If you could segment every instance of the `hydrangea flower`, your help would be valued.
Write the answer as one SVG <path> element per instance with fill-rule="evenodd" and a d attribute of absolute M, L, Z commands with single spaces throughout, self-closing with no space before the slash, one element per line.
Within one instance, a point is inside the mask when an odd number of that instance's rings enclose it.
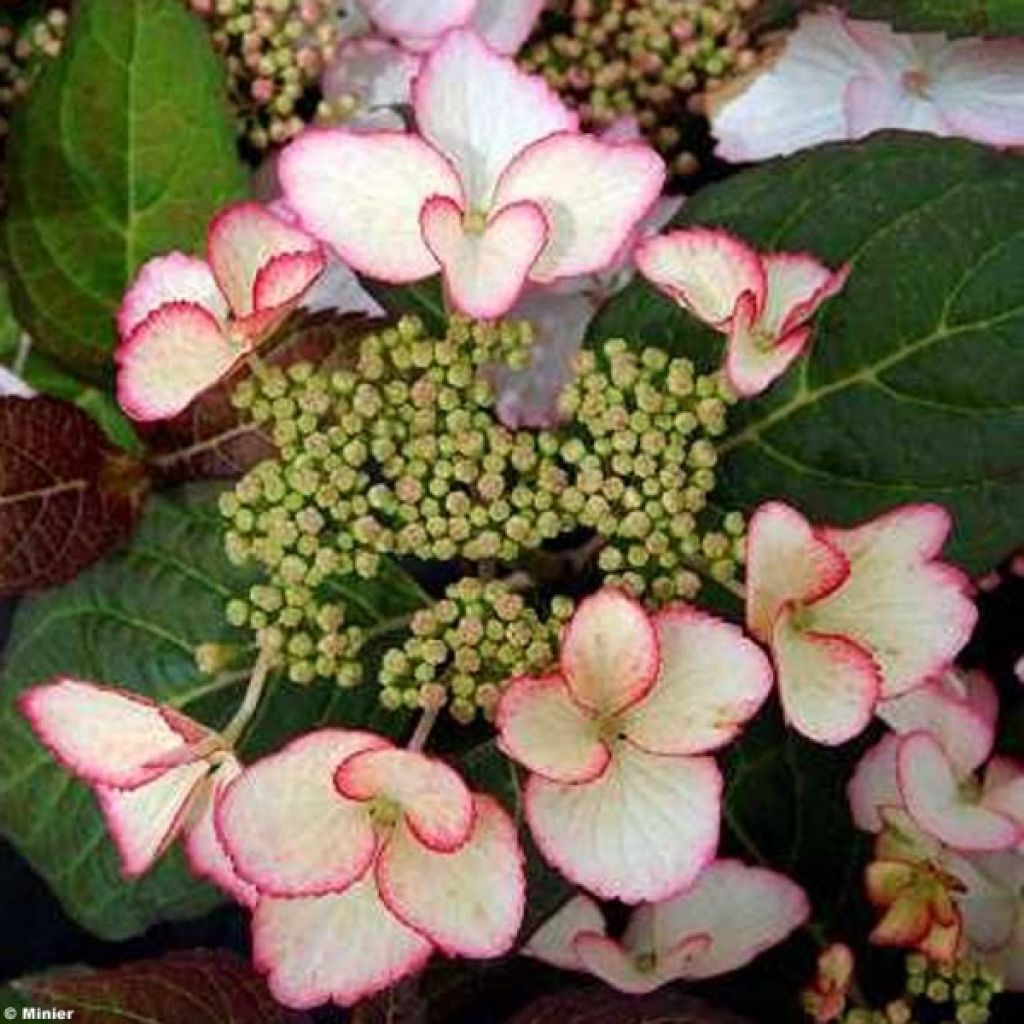
<path fill-rule="evenodd" d="M 802 991 L 802 1004 L 805 1011 L 816 1024 L 828 1024 L 842 1017 L 846 1007 L 847 997 L 852 983 L 855 963 L 854 956 L 849 947 L 842 943 L 833 943 L 821 951 L 817 959 L 817 972 L 813 983 Z"/>
<path fill-rule="evenodd" d="M 412 86 L 421 64 L 420 58 L 396 45 L 377 38 L 358 38 L 344 43 L 322 77 L 321 86 L 328 120 L 339 114 L 347 129 L 362 131 L 401 131 L 406 125 L 401 110 L 411 102 Z"/>
<path fill-rule="evenodd" d="M 450 299 L 460 311 L 481 318 L 499 317 L 511 308 L 527 282 L 545 283 L 598 270 L 611 262 L 633 229 L 655 202 L 663 184 L 665 168 L 658 157 L 644 145 L 604 143 L 576 132 L 576 119 L 541 80 L 522 74 L 511 61 L 495 54 L 471 31 L 455 30 L 426 59 L 414 85 L 414 106 L 419 134 L 328 129 L 307 132 L 283 152 L 278 169 L 286 199 L 306 228 L 329 244 L 357 272 L 395 284 L 420 280 L 441 272 Z"/>
<path fill-rule="evenodd" d="M 181 412 L 200 394 L 228 374 L 280 324 L 324 270 L 326 255 L 321 245 L 300 229 L 277 218 L 257 203 L 242 202 L 223 210 L 209 226 L 206 260 L 175 252 L 152 259 L 143 265 L 123 299 L 117 316 L 120 343 L 115 353 L 118 401 L 132 418 L 147 421 L 171 418 Z"/>
<path fill-rule="evenodd" d="M 867 726 L 880 700 L 896 697 L 925 684 L 946 669 L 969 637 L 978 615 L 968 595 L 967 577 L 938 558 L 951 526 L 948 514 L 939 505 L 905 505 L 853 529 L 813 527 L 798 511 L 782 503 L 770 501 L 756 511 L 749 524 L 747 552 L 747 623 L 750 633 L 772 650 L 784 713 L 792 726 L 818 743 L 839 744 L 859 734 Z"/>
<path fill-rule="evenodd" d="M 733 860 L 719 860 L 707 865 L 690 888 L 671 898 L 636 908 L 620 941 L 609 938 L 602 912 L 588 896 L 578 895 L 543 925 L 524 948 L 523 953 L 565 969 L 589 972 L 622 992 L 642 995 L 679 979 L 699 980 L 719 976 L 743 967 L 764 951 L 782 941 L 809 918 L 809 904 L 802 889 L 783 875 Z"/>
<path fill-rule="evenodd" d="M 883 22 L 851 20 L 835 9 L 804 15 L 788 39 L 780 57 L 758 74 L 742 93 L 729 90 L 711 99 L 712 132 L 718 140 L 717 155 L 732 161 L 762 160 L 830 141 L 857 139 L 882 129 L 901 129 L 945 136 L 961 136 L 996 146 L 1024 145 L 1024 40 L 948 39 L 940 34 L 899 35 Z"/>
<path fill-rule="evenodd" d="M 471 793 L 453 769 L 420 753 L 398 749 L 374 734 L 327 728 L 304 736 L 248 768 L 226 793 L 218 807 L 216 824 L 238 872 L 261 893 L 253 915 L 254 962 L 267 974 L 274 995 L 284 1004 L 301 1009 L 331 1000 L 348 1006 L 420 969 L 436 948 L 450 955 L 485 958 L 501 955 L 512 946 L 522 918 L 524 898 L 522 859 L 514 824 L 491 798 Z"/>
<path fill-rule="evenodd" d="M 135 879 L 148 871 L 177 838 L 181 837 L 191 867 L 197 874 L 210 878 L 242 904 L 252 904 L 256 892 L 237 876 L 213 826 L 213 810 L 221 793 L 240 774 L 240 765 L 226 743 L 216 733 L 171 708 L 153 702 L 134 693 L 65 677 L 26 690 L 18 704 L 40 741 L 65 768 L 92 788 L 121 860 L 124 876 Z"/>
<path fill-rule="evenodd" d="M 662 291 L 702 321 L 728 337 L 725 368 L 730 383 L 738 394 L 749 397 L 761 393 L 784 372 L 806 348 L 812 333 L 809 323 L 820 306 L 844 287 L 850 269 L 845 266 L 833 272 L 807 253 L 758 253 L 740 239 L 721 229 L 689 228 L 648 239 L 639 246 L 635 257 L 639 271 Z"/>
<path fill-rule="evenodd" d="M 688 886 L 713 858 L 718 844 L 722 779 L 711 752 L 728 743 L 762 704 L 771 686 L 771 667 L 759 650 L 734 627 L 686 606 L 672 606 L 652 615 L 620 591 L 608 588 L 584 600 L 567 626 L 562 640 L 559 671 L 545 677 L 512 679 L 496 713 L 500 747 L 530 771 L 525 793 L 525 813 L 540 852 L 570 880 L 602 897 L 636 902 L 663 899 Z"/>

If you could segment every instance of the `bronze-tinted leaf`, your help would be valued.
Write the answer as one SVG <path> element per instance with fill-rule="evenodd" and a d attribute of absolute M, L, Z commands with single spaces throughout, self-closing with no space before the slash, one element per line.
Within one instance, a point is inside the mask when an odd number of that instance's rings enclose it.
<path fill-rule="evenodd" d="M 0 595 L 8 595 L 55 585 L 67 581 L 130 533 L 149 487 L 145 468 L 132 456 L 110 444 L 98 426 L 81 410 L 67 402 L 47 397 L 26 398 L 0 398 Z"/>
<path fill-rule="evenodd" d="M 560 992 L 541 998 L 513 1017 L 507 1024 L 746 1024 L 741 1018 L 708 1005 L 676 991 L 665 990 L 642 997 L 625 995 L 604 987 L 588 986 Z"/>

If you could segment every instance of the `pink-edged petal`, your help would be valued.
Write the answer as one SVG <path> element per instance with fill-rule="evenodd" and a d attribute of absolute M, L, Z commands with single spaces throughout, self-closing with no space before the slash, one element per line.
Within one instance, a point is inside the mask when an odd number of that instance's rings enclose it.
<path fill-rule="evenodd" d="M 838 745 L 858 735 L 870 722 L 881 688 L 881 676 L 875 660 L 865 649 L 843 636 L 798 628 L 793 607 L 786 607 L 777 619 L 773 633 L 772 646 L 783 709 L 789 724 L 809 738 L 825 745 Z"/>
<path fill-rule="evenodd" d="M 958 905 L 963 915 L 965 937 L 973 949 L 986 953 L 997 953 L 1012 947 L 1018 927 L 1019 894 L 1024 888 L 1024 858 L 1013 852 L 958 854 L 951 851 L 946 854 L 945 867 L 959 880 L 966 890 L 959 898 Z"/>
<path fill-rule="evenodd" d="M 523 955 L 529 956 L 565 970 L 584 970 L 573 941 L 584 933 L 605 935 L 606 923 L 599 907 L 590 897 L 580 893 L 570 900 L 546 921 L 530 938 L 521 951 Z"/>
<path fill-rule="evenodd" d="M 752 81 L 739 94 L 727 89 L 717 96 L 712 92 L 711 128 L 718 141 L 716 155 L 733 162 L 757 161 L 794 152 L 824 142 L 848 138 L 843 98 L 847 82 L 864 67 L 865 53 L 848 32 L 846 19 L 837 11 L 827 10 L 802 16 L 796 30 L 788 35 L 782 55 L 752 76 Z"/>
<path fill-rule="evenodd" d="M 227 787 L 241 774 L 242 767 L 234 756 L 226 755 L 217 765 L 204 785 L 202 793 L 193 804 L 185 824 L 183 845 L 190 868 L 194 874 L 210 880 L 240 904 L 252 908 L 259 898 L 259 891 L 238 875 L 215 827 L 215 808 Z"/>
<path fill-rule="evenodd" d="M 477 0 L 430 0 L 429 4 L 420 0 L 360 0 L 363 9 L 376 26 L 384 32 L 397 38 L 409 36 L 429 39 L 440 35 L 452 28 L 463 25 L 472 17 Z"/>
<path fill-rule="evenodd" d="M 223 322 L 228 317 L 228 306 L 207 263 L 203 260 L 177 252 L 151 259 L 142 266 L 122 300 L 117 316 L 118 331 L 122 340 L 126 340 L 135 328 L 160 307 L 169 303 L 184 302 L 199 305 L 217 320 Z"/>
<path fill-rule="evenodd" d="M 761 706 L 771 691 L 773 676 L 771 664 L 758 646 L 744 636 L 740 629 L 709 614 L 679 605 L 659 612 L 655 619 L 661 653 L 661 670 L 648 696 L 625 712 L 620 721 L 620 728 L 630 741 L 651 753 L 674 754 L 697 754 L 712 751 L 731 741 Z"/>
<path fill-rule="evenodd" d="M 541 854 L 570 880 L 604 898 L 635 902 L 663 899 L 688 885 L 714 856 L 719 834 L 722 778 L 713 759 L 651 755 L 628 744 L 619 745 L 605 774 L 593 782 L 570 785 L 549 782 L 531 774 L 525 796 L 526 815 Z"/>
<path fill-rule="evenodd" d="M 780 338 L 807 322 L 825 300 L 837 294 L 845 284 L 849 271 L 845 266 L 835 273 L 809 253 L 767 253 L 762 258 L 767 284 L 766 299 L 760 319 L 761 325 L 774 336 Z"/>
<path fill-rule="evenodd" d="M 925 732 L 916 732 L 902 739 L 898 759 L 898 772 L 901 790 L 909 812 L 918 825 L 954 849 L 980 851 L 993 851 L 1009 848 L 1015 844 L 1020 834 L 1020 827 L 1006 815 L 990 810 L 973 801 L 964 793 L 948 759 L 937 739 Z"/>
<path fill-rule="evenodd" d="M 550 227 L 547 243 L 530 274 L 532 280 L 542 283 L 602 270 L 614 262 L 630 235 L 656 203 L 665 180 L 665 165 L 652 149 L 640 143 L 608 143 L 580 134 L 561 132 L 534 143 L 515 158 L 502 176 L 494 196 L 497 208 L 523 201 L 535 203 L 542 209 Z"/>
<path fill-rule="evenodd" d="M 639 602 L 614 588 L 605 588 L 581 602 L 564 632 L 561 645 L 561 668 L 571 696 L 581 707 L 603 714 L 617 712 L 642 699 L 654 685 L 660 666 L 658 640 L 654 622 Z"/>
<path fill-rule="evenodd" d="M 571 699 L 564 679 L 558 675 L 536 678 L 522 677 L 514 679 L 507 685 L 498 708 L 497 723 L 500 747 L 505 754 L 525 766 L 528 770 L 552 781 L 583 782 L 595 779 L 605 770 L 610 758 L 608 748 L 599 740 L 597 720 Z"/>
<path fill-rule="evenodd" d="M 385 800 L 397 804 L 416 839 L 431 850 L 450 853 L 464 845 L 469 839 L 474 823 L 474 807 L 471 793 L 457 773 L 443 762 L 415 752 L 387 747 L 352 753 L 339 767 L 334 780 L 339 793 L 348 800 L 359 801 Z"/>
<path fill-rule="evenodd" d="M 525 900 L 523 858 L 514 823 L 494 800 L 479 795 L 474 798 L 475 822 L 470 838 L 455 854 L 429 851 L 409 833 L 401 829 L 383 849 L 375 868 L 380 895 L 395 916 L 428 938 L 446 954 L 488 959 L 504 954 L 512 947 L 522 922 Z"/>
<path fill-rule="evenodd" d="M 864 754 L 858 763 L 848 785 L 847 792 L 853 819 L 858 828 L 875 833 L 882 831 L 886 823 L 882 815 L 882 809 L 903 807 L 903 799 L 898 777 L 898 755 L 901 739 L 897 734 L 887 734 Z"/>
<path fill-rule="evenodd" d="M 641 274 L 703 321 L 719 329 L 724 329 L 734 314 L 741 296 L 748 293 L 754 297 L 756 310 L 764 303 L 766 284 L 765 274 L 760 256 L 742 240 L 723 230 L 704 228 L 687 228 L 643 241 L 636 250 L 635 261 Z"/>
<path fill-rule="evenodd" d="M 372 823 L 364 805 L 344 798 L 335 788 L 334 777 L 339 764 L 356 753 L 385 746 L 383 739 L 369 734 L 327 728 L 296 739 L 276 753 L 253 764 L 226 791 L 216 808 L 216 827 L 238 873 L 265 894 L 284 897 L 315 895 L 344 890 L 367 871 L 377 847 Z"/>
<path fill-rule="evenodd" d="M 296 301 L 324 268 L 324 252 L 316 240 L 296 226 L 275 216 L 257 202 L 243 202 L 231 206 L 220 212 L 210 224 L 207 244 L 209 265 L 235 316 L 240 318 L 269 307 Z M 268 265 L 284 256 L 303 258 L 290 260 L 271 271 Z"/>
<path fill-rule="evenodd" d="M 321 79 L 321 86 L 325 99 L 329 101 L 344 98 L 350 102 L 354 99 L 358 105 L 353 115 L 345 118 L 345 126 L 351 130 L 402 129 L 404 120 L 398 109 L 411 103 L 412 83 L 420 67 L 420 58 L 397 46 L 375 38 L 361 38 L 347 41 L 339 47 Z"/>
<path fill-rule="evenodd" d="M 995 146 L 1024 146 L 1024 43 L 1019 39 L 985 40 L 967 39 L 953 41 L 946 46 L 939 60 L 930 87 L 931 94 L 953 133 Z"/>
<path fill-rule="evenodd" d="M 26 399 L 37 396 L 37 392 L 24 381 L 20 376 L 4 366 L 0 366 L 0 398 L 11 397 Z"/>
<path fill-rule="evenodd" d="M 734 391 L 741 397 L 750 398 L 763 392 L 788 369 L 804 351 L 811 337 L 811 328 L 799 327 L 780 337 L 768 333 L 757 317 L 753 296 L 746 292 L 739 300 L 729 331 L 725 365 L 726 376 Z"/>
<path fill-rule="evenodd" d="M 1020 831 L 1019 841 L 1024 842 L 1024 764 L 1014 758 L 1003 756 L 994 756 L 986 767 L 981 803 L 984 807 L 1002 814 L 1016 822 Z"/>
<path fill-rule="evenodd" d="M 488 212 L 491 208 L 499 178 L 513 160 L 530 145 L 554 133 L 575 130 L 578 122 L 542 78 L 526 74 L 510 59 L 496 54 L 473 31 L 457 30 L 449 33 L 425 60 L 413 90 L 417 124 L 424 137 L 452 162 L 465 188 L 465 200 L 470 208 Z M 521 199 L 535 199 L 531 194 L 504 198 L 496 207 Z"/>
<path fill-rule="evenodd" d="M 225 376 L 245 354 L 245 350 L 225 332 L 220 323 L 200 305 L 176 302 L 161 306 L 149 315 L 116 350 L 118 401 L 124 411 L 135 420 L 148 421 L 172 418 L 183 410 L 198 396 Z"/>
<path fill-rule="evenodd" d="M 857 529 L 825 531 L 827 541 L 841 549 L 851 562 L 851 575 L 844 585 L 815 605 L 815 627 L 848 637 L 871 652 L 882 671 L 884 697 L 895 697 L 933 678 L 948 667 L 969 638 L 977 618 L 966 577 L 951 566 L 930 559 L 938 552 L 949 528 L 948 514 L 937 505 L 904 506 Z"/>
<path fill-rule="evenodd" d="M 462 203 L 462 190 L 452 166 L 426 142 L 412 135 L 386 132 L 360 134 L 339 129 L 306 131 L 286 148 L 279 158 L 278 174 L 287 201 L 306 229 L 333 247 L 343 260 L 356 271 L 392 283 L 406 283 L 431 276 L 439 270 L 437 261 L 422 239 L 419 216 L 425 202 L 433 196 L 444 196 Z"/>
<path fill-rule="evenodd" d="M 472 25 L 481 36 L 495 51 L 503 54 L 514 55 L 530 35 L 544 5 L 544 0 L 477 0 Z"/>
<path fill-rule="evenodd" d="M 426 202 L 421 213 L 421 224 L 424 241 L 441 266 L 446 293 L 457 310 L 474 318 L 491 319 L 501 316 L 511 308 L 522 291 L 529 273 L 544 245 L 548 232 L 547 221 L 537 206 L 529 201 L 505 206 L 489 220 L 481 231 L 468 231 L 464 225 L 465 216 L 459 205 L 445 197 L 433 197 Z"/>
<path fill-rule="evenodd" d="M 849 139 L 859 139 L 882 129 L 896 129 L 942 135 L 951 134 L 938 108 L 930 99 L 916 94 L 905 87 L 901 75 L 890 75 L 883 79 L 869 73 L 863 73 L 852 77 L 845 90 L 843 101 Z"/>
<path fill-rule="evenodd" d="M 153 763 L 162 756 L 181 749 L 191 741 L 159 705 L 137 694 L 69 678 L 58 678 L 52 682 L 32 687 L 19 698 L 19 707 L 40 740 L 60 763 L 86 782 L 127 789 L 152 781 L 163 770 Z"/>
<path fill-rule="evenodd" d="M 656 949 L 674 949 L 689 936 L 703 935 L 711 938 L 706 949 L 689 959 L 681 976 L 693 980 L 713 977 L 736 970 L 750 962 L 761 953 L 782 941 L 809 918 L 810 907 L 803 889 L 785 876 L 770 870 L 748 866 L 736 860 L 718 860 L 704 870 L 693 886 L 667 901 L 639 910 L 636 915 L 651 915 Z M 631 937 L 627 929 L 626 942 Z"/>
<path fill-rule="evenodd" d="M 774 624 L 784 604 L 791 601 L 811 603 L 832 592 L 844 582 L 850 573 L 847 557 L 814 529 L 798 511 L 780 502 L 768 502 L 758 507 L 749 523 L 746 554 L 746 618 L 749 631 L 763 643 L 770 643 Z"/>
<path fill-rule="evenodd" d="M 129 790 L 97 785 L 95 791 L 100 808 L 120 857 L 124 875 L 130 879 L 144 874 L 167 849 L 183 828 L 193 801 L 202 796 L 202 784 L 210 766 L 204 761 L 186 763 L 164 773 L 153 781 Z"/>
<path fill-rule="evenodd" d="M 625 949 L 620 943 L 601 934 L 583 933 L 576 938 L 574 944 L 577 956 L 583 968 L 617 990 L 632 995 L 647 994 L 676 979 L 685 976 L 692 962 L 706 952 L 712 942 L 708 935 L 689 935 L 675 948 L 639 954 Z"/>
<path fill-rule="evenodd" d="M 296 1009 L 309 1009 L 331 1000 L 343 1006 L 352 1005 L 423 969 L 433 950 L 430 942 L 395 918 L 381 901 L 371 875 L 341 893 L 315 897 L 286 899 L 262 898 L 253 912 L 253 961 L 258 970 L 268 975 L 268 986 L 278 1002 Z"/>
<path fill-rule="evenodd" d="M 907 734 L 916 731 L 926 731 L 936 736 L 959 775 L 967 776 L 987 760 L 994 744 L 998 699 L 993 685 L 983 674 L 976 672 L 961 674 L 955 670 L 950 670 L 937 679 L 898 697 L 880 702 L 877 713 L 896 733 Z"/>

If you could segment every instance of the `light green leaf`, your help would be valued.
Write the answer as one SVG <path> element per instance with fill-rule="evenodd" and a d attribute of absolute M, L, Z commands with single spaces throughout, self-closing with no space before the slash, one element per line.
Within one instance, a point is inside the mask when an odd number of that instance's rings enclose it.
<path fill-rule="evenodd" d="M 221 69 L 202 25 L 179 0 L 81 0 L 60 59 L 47 67 L 16 114 L 7 148 L 10 203 L 4 231 L 14 302 L 21 322 L 42 349 L 73 371 L 97 381 L 103 378 L 115 340 L 114 317 L 123 290 L 141 263 L 156 253 L 201 247 L 209 217 L 227 200 L 244 194 L 245 179 L 235 148 L 225 102 Z"/>
<path fill-rule="evenodd" d="M 217 904 L 218 894 L 188 876 L 180 853 L 174 849 L 151 873 L 133 885 L 121 879 L 116 856 L 89 790 L 69 777 L 37 742 L 16 707 L 17 696 L 28 686 L 63 673 L 131 689 L 172 705 L 212 727 L 224 726 L 241 697 L 244 678 L 229 685 L 200 675 L 195 664 L 195 647 L 206 642 L 245 644 L 251 637 L 225 626 L 224 603 L 249 584 L 248 574 L 229 565 L 222 554 L 218 514 L 203 488 L 179 499 L 153 498 L 128 549 L 85 573 L 70 585 L 21 604 L 0 672 L 0 830 L 43 876 L 70 914 L 86 928 L 110 940 L 138 934 L 156 921 L 197 916 Z M 347 724 L 382 732 L 404 728 L 405 719 L 380 710 L 373 682 L 349 692 L 321 684 L 302 689 L 275 678 L 269 698 L 263 702 L 240 753 L 247 760 L 276 748 L 293 736 L 323 724 Z M 410 610 L 423 602 L 420 590 L 393 566 L 374 589 L 368 586 L 360 592 L 365 622 Z"/>
<path fill-rule="evenodd" d="M 680 222 L 725 226 L 765 250 L 808 250 L 835 267 L 848 259 L 854 268 L 846 289 L 818 318 L 812 351 L 764 396 L 738 405 L 731 414 L 731 435 L 719 446 L 724 458 L 715 500 L 719 505 L 748 509 L 769 498 L 787 498 L 815 519 L 850 525 L 899 503 L 935 501 L 948 506 L 957 523 L 949 554 L 972 571 L 983 571 L 1019 542 L 1024 510 L 1024 336 L 1024 166 L 1018 158 L 964 142 L 888 133 L 861 144 L 831 146 L 749 171 L 699 193 L 686 206 Z M 721 342 L 644 284 L 636 283 L 611 302 L 592 328 L 593 339 L 622 335 L 638 343 L 664 343 L 707 364 L 710 352 L 720 359 Z"/>

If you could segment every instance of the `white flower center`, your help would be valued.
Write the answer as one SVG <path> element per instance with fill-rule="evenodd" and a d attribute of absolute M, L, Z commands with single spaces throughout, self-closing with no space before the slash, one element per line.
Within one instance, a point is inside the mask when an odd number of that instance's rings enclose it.
<path fill-rule="evenodd" d="M 912 95 L 920 97 L 927 97 L 929 94 L 929 89 L 931 85 L 931 79 L 927 71 L 919 67 L 904 72 L 902 79 L 902 83 L 905 90 Z"/>

